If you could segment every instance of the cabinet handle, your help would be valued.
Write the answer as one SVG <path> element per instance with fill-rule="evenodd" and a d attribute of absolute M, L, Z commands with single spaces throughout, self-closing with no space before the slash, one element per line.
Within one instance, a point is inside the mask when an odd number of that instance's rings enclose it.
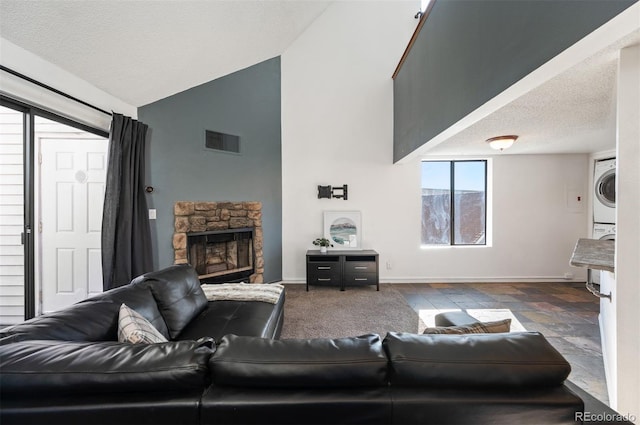
<path fill-rule="evenodd" d="M 357 267 L 353 267 L 357 270 L 365 270 L 369 268 L 366 266 L 355 266 Z"/>
<path fill-rule="evenodd" d="M 358 281 L 368 281 L 368 278 L 356 278 L 353 280 Z"/>
<path fill-rule="evenodd" d="M 316 280 L 321 281 L 331 281 L 331 279 L 327 278 L 319 278 Z"/>
<path fill-rule="evenodd" d="M 318 266 L 317 269 L 320 270 L 329 270 L 332 268 L 329 266 Z"/>

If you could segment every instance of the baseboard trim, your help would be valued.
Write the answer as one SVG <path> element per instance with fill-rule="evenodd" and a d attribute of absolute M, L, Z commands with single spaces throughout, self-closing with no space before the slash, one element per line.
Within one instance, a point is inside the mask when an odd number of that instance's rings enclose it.
<path fill-rule="evenodd" d="M 276 283 L 285 284 L 306 284 L 306 280 L 304 279 L 284 279 L 281 281 Z"/>
<path fill-rule="evenodd" d="M 585 279 L 567 279 L 562 276 L 550 277 L 487 277 L 443 278 L 431 277 L 427 278 L 423 277 L 395 278 L 385 278 L 380 280 L 380 283 L 389 284 L 426 283 L 551 283 L 562 282 L 585 283 Z M 277 283 L 290 284 L 306 284 L 305 278 L 287 278 Z"/>
<path fill-rule="evenodd" d="M 567 279 L 562 276 L 511 276 L 509 277 L 458 277 L 454 278 L 446 277 L 431 277 L 389 278 L 381 279 L 381 283 L 542 283 L 565 282 L 571 282 L 584 283 L 584 279 Z"/>

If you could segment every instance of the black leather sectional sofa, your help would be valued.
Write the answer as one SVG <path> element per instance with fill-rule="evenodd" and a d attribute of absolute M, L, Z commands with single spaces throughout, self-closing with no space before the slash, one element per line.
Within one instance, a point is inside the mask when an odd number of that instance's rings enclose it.
<path fill-rule="evenodd" d="M 583 409 L 583 401 L 563 384 L 571 368 L 564 358 L 538 333 L 451 335 L 424 335 L 390 333 L 383 337 L 373 334 L 341 339 L 279 340 L 284 310 L 284 293 L 276 304 L 252 301 L 206 301 L 194 270 L 187 266 L 176 266 L 141 276 L 130 284 L 56 312 L 0 331 L 0 423 L 67 424 L 365 424 L 571 424 Z M 118 310 L 122 302 L 141 314 L 169 339 L 169 343 L 145 344 L 118 343 L 116 338 Z"/>

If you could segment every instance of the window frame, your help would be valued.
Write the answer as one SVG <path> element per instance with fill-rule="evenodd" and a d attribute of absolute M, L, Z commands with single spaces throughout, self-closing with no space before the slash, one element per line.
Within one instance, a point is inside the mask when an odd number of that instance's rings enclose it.
<path fill-rule="evenodd" d="M 436 244 L 430 243 L 424 243 L 421 239 L 421 247 L 427 248 L 450 247 L 483 247 L 490 246 L 488 231 L 489 224 L 488 203 L 489 198 L 488 189 L 489 167 L 489 160 L 485 158 L 483 159 L 423 159 L 420 161 L 421 169 L 421 181 L 422 179 L 422 163 L 431 162 L 449 163 L 449 180 L 450 190 L 449 197 L 450 207 L 449 218 L 450 222 L 449 229 L 449 243 Z M 459 243 L 455 243 L 455 214 L 456 210 L 454 201 L 455 195 L 455 163 L 467 163 L 471 162 L 484 163 L 484 242 L 479 244 Z M 420 217 L 422 218 L 424 214 L 421 201 L 421 208 Z M 421 182 L 421 197 L 422 195 L 422 184 Z"/>

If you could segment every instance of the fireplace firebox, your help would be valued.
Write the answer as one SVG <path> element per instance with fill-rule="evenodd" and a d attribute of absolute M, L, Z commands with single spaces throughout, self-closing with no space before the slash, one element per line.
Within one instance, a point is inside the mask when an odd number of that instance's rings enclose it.
<path fill-rule="evenodd" d="M 187 233 L 187 260 L 196 270 L 202 283 L 216 283 L 248 281 L 250 276 L 254 273 L 255 255 L 253 243 L 254 237 L 254 228 L 240 228 L 233 229 Z"/>
<path fill-rule="evenodd" d="M 262 283 L 264 271 L 262 208 L 261 202 L 253 201 L 234 202 L 226 201 L 219 202 L 201 201 L 179 201 L 174 204 L 174 223 L 175 229 L 172 242 L 175 264 L 191 264 L 195 268 L 203 283 L 218 283 L 244 281 L 251 283 Z"/>

